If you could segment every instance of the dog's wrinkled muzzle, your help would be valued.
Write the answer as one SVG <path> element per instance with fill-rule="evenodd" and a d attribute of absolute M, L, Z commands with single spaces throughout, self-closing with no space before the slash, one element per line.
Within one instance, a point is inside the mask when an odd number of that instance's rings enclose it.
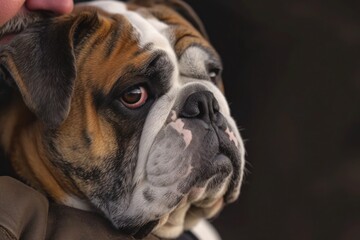
<path fill-rule="evenodd" d="M 224 116 L 220 113 L 218 104 L 212 93 L 207 91 L 191 93 L 181 106 L 171 112 L 165 124 L 156 137 L 153 143 L 147 160 L 146 171 L 147 182 L 151 187 L 152 197 L 173 212 L 167 217 L 166 227 L 181 225 L 188 215 L 210 218 L 219 212 L 223 204 L 230 203 L 238 197 L 241 178 L 241 152 L 239 140 Z M 192 222 L 192 219 L 188 220 L 184 222 Z"/>

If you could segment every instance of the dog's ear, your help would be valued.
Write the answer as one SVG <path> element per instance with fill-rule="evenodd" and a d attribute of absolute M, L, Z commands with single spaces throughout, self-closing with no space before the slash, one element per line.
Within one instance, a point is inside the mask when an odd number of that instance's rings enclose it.
<path fill-rule="evenodd" d="M 0 48 L 0 65 L 8 77 L 7 82 L 19 90 L 25 103 L 32 112 L 49 128 L 55 128 L 59 126 L 68 115 L 76 76 L 76 72 L 74 50 L 74 44 L 82 39 L 93 25 L 97 18 L 94 14 L 85 13 L 78 16 L 64 16 L 39 22 L 16 37 L 9 45 L 5 45 Z"/>
<path fill-rule="evenodd" d="M 165 5 L 171 8 L 177 12 L 194 26 L 202 35 L 206 40 L 209 40 L 208 35 L 206 31 L 203 23 L 199 17 L 191 7 L 191 6 L 182 0 L 131 0 L 128 2 L 141 6 L 150 7 L 153 5 L 158 4 Z"/>

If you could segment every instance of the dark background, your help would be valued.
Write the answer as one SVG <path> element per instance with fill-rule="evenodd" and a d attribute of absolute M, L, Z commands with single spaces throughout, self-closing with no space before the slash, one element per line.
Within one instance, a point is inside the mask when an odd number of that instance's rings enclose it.
<path fill-rule="evenodd" d="M 214 222 L 224 240 L 253 240 L 257 239 L 292 240 L 329 240 L 334 239 L 345 240 L 360 239 L 360 1 L 305 0 L 301 1 L 257 0 L 188 0 L 203 20 L 213 44 L 223 58 L 225 90 L 233 113 L 242 129 L 242 134 L 246 141 L 248 169 L 240 198 L 236 203 L 228 206 Z"/>

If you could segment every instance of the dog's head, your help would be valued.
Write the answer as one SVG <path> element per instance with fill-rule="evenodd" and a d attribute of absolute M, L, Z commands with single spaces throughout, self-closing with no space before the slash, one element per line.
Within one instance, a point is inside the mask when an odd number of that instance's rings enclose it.
<path fill-rule="evenodd" d="M 222 93 L 221 64 L 218 54 L 207 41 L 201 25 L 183 2 L 144 1 L 127 5 L 117 2 L 103 1 L 91 3 L 92 7 L 79 7 L 74 14 L 36 23 L 6 46 L 1 49 L 1 66 L 8 77 L 6 83 L 21 93 L 25 108 L 29 110 L 30 120 L 18 119 L 16 134 L 5 134 L 13 146 L 19 146 L 12 158 L 23 157 L 26 163 L 13 159 L 20 175 L 35 185 L 39 186 L 60 203 L 77 206 L 86 205 L 94 207 L 104 214 L 117 227 L 134 235 L 143 236 L 153 230 L 158 235 L 164 237 L 174 237 L 193 225 L 199 219 L 213 217 L 225 204 L 233 201 L 238 197 L 244 168 L 244 150 L 242 141 L 236 125 L 230 114 L 228 105 Z M 175 11 L 174 6 L 185 14 L 192 24 Z M 25 116 L 20 114 L 11 113 L 11 118 Z"/>

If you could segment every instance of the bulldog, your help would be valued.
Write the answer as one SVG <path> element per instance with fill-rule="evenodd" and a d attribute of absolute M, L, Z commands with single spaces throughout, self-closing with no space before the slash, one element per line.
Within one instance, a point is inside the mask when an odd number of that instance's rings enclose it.
<path fill-rule="evenodd" d="M 0 144 L 7 155 L 15 172 L 23 181 L 44 193 L 58 203 L 89 211 L 97 211 L 109 219 L 115 227 L 138 238 L 144 237 L 151 232 L 160 237 L 175 238 L 186 229 L 192 228 L 200 219 L 213 217 L 227 204 L 238 198 L 244 170 L 244 146 L 236 124 L 232 117 L 226 100 L 222 92 L 221 63 L 219 56 L 208 41 L 202 25 L 188 5 L 180 1 L 151 0 L 126 3 L 111 1 L 99 1 L 78 5 L 72 14 L 34 22 L 25 30 L 8 44 L 0 48 L 1 84 Z"/>

